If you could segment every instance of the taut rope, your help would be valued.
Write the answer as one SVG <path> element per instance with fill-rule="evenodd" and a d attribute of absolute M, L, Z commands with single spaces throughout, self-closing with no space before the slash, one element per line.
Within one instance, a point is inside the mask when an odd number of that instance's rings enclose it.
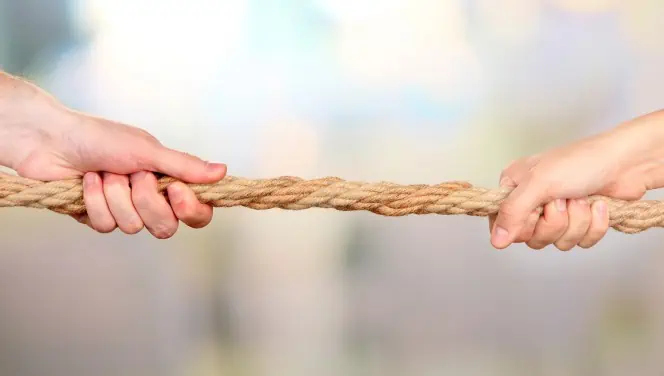
<path fill-rule="evenodd" d="M 476 187 L 464 182 L 450 182 L 437 185 L 403 185 L 386 182 L 367 183 L 347 181 L 333 177 L 309 180 L 293 177 L 282 177 L 271 179 L 247 179 L 230 176 L 215 184 L 189 184 L 199 200 L 216 207 L 242 206 L 258 210 L 277 208 L 292 210 L 301 210 L 315 207 L 328 208 L 344 211 L 368 211 L 385 216 L 401 216 L 413 214 L 427 214 L 487 216 L 498 212 L 500 204 L 510 191 L 504 190 L 490 190 Z M 6 175 L 0 175 L 0 207 L 27 207 L 51 210 L 63 214 L 80 214 L 86 211 L 83 199 L 82 181 L 78 179 L 44 182 Z M 590 202 L 601 199 L 608 204 L 611 227 L 625 233 L 638 233 L 653 227 L 664 227 L 664 201 L 626 201 L 600 196 L 592 196 Z M 159 188 L 162 193 L 175 179 L 164 177 L 159 180 Z"/>

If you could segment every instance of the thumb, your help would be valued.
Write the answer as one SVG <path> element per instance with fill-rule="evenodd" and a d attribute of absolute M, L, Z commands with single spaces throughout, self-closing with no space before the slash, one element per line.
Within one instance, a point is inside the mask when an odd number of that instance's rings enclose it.
<path fill-rule="evenodd" d="M 504 170 L 500 178 L 500 182 L 499 184 L 501 188 L 515 188 L 517 185 L 513 178 L 511 178 Z M 493 232 L 494 226 L 498 213 L 494 214 L 489 215 L 489 230 L 491 234 Z"/>
<path fill-rule="evenodd" d="M 508 196 L 501 205 L 493 226 L 491 240 L 492 245 L 499 249 L 504 249 L 513 243 L 524 227 L 529 216 L 544 200 L 545 196 L 543 187 L 530 181 L 525 181 L 518 185 Z"/>
<path fill-rule="evenodd" d="M 155 171 L 162 173 L 189 183 L 199 184 L 212 183 L 219 181 L 226 175 L 227 170 L 226 165 L 218 163 L 212 163 L 204 161 L 197 157 L 178 151 L 166 148 L 159 148 L 155 153 L 152 159 L 153 161 L 152 166 Z"/>

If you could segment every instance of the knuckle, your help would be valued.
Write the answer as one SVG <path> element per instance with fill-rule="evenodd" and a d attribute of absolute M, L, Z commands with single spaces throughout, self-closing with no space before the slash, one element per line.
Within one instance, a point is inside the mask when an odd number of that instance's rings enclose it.
<path fill-rule="evenodd" d="M 527 162 L 526 158 L 520 158 L 513 161 L 509 163 L 507 167 L 501 171 L 500 178 L 500 185 L 513 185 L 518 183 L 518 178 L 523 176 L 527 169 Z"/>
<path fill-rule="evenodd" d="M 136 132 L 143 138 L 147 141 L 151 143 L 158 144 L 160 144 L 159 140 L 154 136 L 145 130 L 142 129 L 137 127 L 132 127 L 135 132 Z"/>
<path fill-rule="evenodd" d="M 556 242 L 555 244 L 556 248 L 562 251 L 566 252 L 571 250 L 574 248 L 575 244 L 571 242 Z"/>
<path fill-rule="evenodd" d="M 500 177 L 499 184 L 501 186 L 512 186 L 516 185 L 516 183 L 515 179 L 511 177 L 511 174 L 507 171 L 503 171 L 503 172 Z"/>
<path fill-rule="evenodd" d="M 549 223 L 546 230 L 546 238 L 552 242 L 553 242 L 560 238 L 564 235 L 568 228 L 567 222 L 560 222 L 558 223 Z"/>
<path fill-rule="evenodd" d="M 135 222 L 137 223 L 130 223 L 123 226 L 121 228 L 122 231 L 127 234 L 132 235 L 136 234 L 142 231 L 142 230 L 144 226 L 142 223 Z"/>
<path fill-rule="evenodd" d="M 529 242 L 532 238 L 532 233 L 522 233 L 515 239 L 514 243 L 525 243 Z"/>
<path fill-rule="evenodd" d="M 165 240 L 171 238 L 173 235 L 173 233 L 163 230 L 154 230 L 152 233 L 154 237 L 158 239 Z"/>
<path fill-rule="evenodd" d="M 588 249 L 594 246 L 604 237 L 605 233 L 602 229 L 593 229 L 589 231 L 589 232 L 583 240 L 578 243 L 581 248 Z"/>
<path fill-rule="evenodd" d="M 546 243 L 530 240 L 532 241 L 529 241 L 525 244 L 530 248 L 536 250 L 540 250 L 546 247 Z"/>
<path fill-rule="evenodd" d="M 166 240 L 171 238 L 174 234 L 175 233 L 164 232 L 162 233 L 158 233 L 154 234 L 155 238 L 162 240 Z"/>
<path fill-rule="evenodd" d="M 547 234 L 545 234 L 539 233 L 541 234 L 537 234 L 530 239 L 527 243 L 528 246 L 532 248 L 539 249 L 546 247 L 547 245 L 552 243 L 554 239 L 551 238 L 551 236 L 547 236 Z"/>
<path fill-rule="evenodd" d="M 195 207 L 191 203 L 184 201 L 173 204 L 173 209 L 179 219 L 184 221 L 193 220 L 197 219 L 197 213 Z"/>
<path fill-rule="evenodd" d="M 189 222 L 185 222 L 188 226 L 193 228 L 198 229 L 205 227 L 212 222 L 213 212 L 212 210 L 200 210 L 195 218 Z"/>
<path fill-rule="evenodd" d="M 594 233 L 589 233 L 586 237 L 579 242 L 579 247 L 586 249 L 588 249 L 594 246 L 602 239 L 603 235 L 603 233 L 599 232 L 592 232 Z"/>
<path fill-rule="evenodd" d="M 177 223 L 173 224 L 163 224 L 155 226 L 151 231 L 152 234 L 155 238 L 164 240 L 172 237 L 176 233 L 177 229 Z"/>
<path fill-rule="evenodd" d="M 93 224 L 93 227 L 97 232 L 105 234 L 113 232 L 117 227 L 116 224 L 109 221 L 110 222 L 105 222 Z"/>
<path fill-rule="evenodd" d="M 192 228 L 196 229 L 200 229 L 205 227 L 210 224 L 211 221 L 208 219 L 204 219 L 206 220 L 200 220 L 196 222 L 189 223 L 188 225 Z"/>
<path fill-rule="evenodd" d="M 531 241 L 533 245 L 539 245 L 539 249 L 543 248 L 557 241 L 562 236 L 564 232 L 564 228 L 557 228 L 548 224 L 547 226 L 542 226 L 539 230 L 535 235 Z"/>

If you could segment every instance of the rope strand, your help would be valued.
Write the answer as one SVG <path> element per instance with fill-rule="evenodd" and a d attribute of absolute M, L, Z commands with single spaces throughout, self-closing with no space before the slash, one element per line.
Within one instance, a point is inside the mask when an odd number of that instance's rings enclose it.
<path fill-rule="evenodd" d="M 201 202 L 217 207 L 228 207 L 241 206 L 257 210 L 279 208 L 289 210 L 300 210 L 312 208 L 328 208 L 344 211 L 366 211 L 385 216 L 421 215 L 426 214 L 486 216 L 497 213 L 500 205 L 510 191 L 502 189 L 492 190 L 475 187 L 466 182 L 451 182 L 434 185 L 403 185 L 387 182 L 366 183 L 346 181 L 335 177 L 307 180 L 295 177 L 280 177 L 272 179 L 249 179 L 229 176 L 216 184 L 189 184 Z M 75 179 L 44 182 L 7 175 L 0 175 L 0 207 L 26 207 L 51 210 L 63 214 L 81 214 L 86 212 L 81 179 Z M 626 201 L 600 196 L 592 196 L 589 201 L 604 200 L 608 205 L 611 228 L 624 233 L 638 233 L 653 227 L 664 227 L 664 201 Z M 168 177 L 159 178 L 159 189 L 162 194 L 175 179 Z"/>

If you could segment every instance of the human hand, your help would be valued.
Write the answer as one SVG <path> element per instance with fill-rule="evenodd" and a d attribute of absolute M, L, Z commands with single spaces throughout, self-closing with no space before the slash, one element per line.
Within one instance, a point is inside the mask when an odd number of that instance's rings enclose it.
<path fill-rule="evenodd" d="M 162 239 L 169 238 L 176 232 L 180 221 L 194 228 L 202 228 L 211 222 L 213 211 L 211 207 L 200 203 L 191 189 L 184 183 L 172 183 L 167 190 L 168 200 L 158 192 L 155 172 L 162 173 L 190 183 L 211 183 L 221 180 L 226 174 L 226 165 L 205 162 L 196 157 L 164 147 L 158 140 L 148 133 L 138 128 L 72 111 L 35 86 L 0 72 L 0 165 L 14 169 L 20 176 L 44 181 L 83 177 L 84 197 L 87 214 L 73 217 L 99 232 L 108 233 L 119 227 L 125 233 L 136 234 L 146 227 L 153 236 Z"/>
<path fill-rule="evenodd" d="M 639 200 L 648 190 L 664 187 L 664 151 L 662 147 L 664 120 L 664 112 L 657 112 L 636 119 L 605 133 L 537 155 L 516 161 L 503 171 L 500 180 L 501 187 L 509 187 L 514 189 L 502 204 L 498 214 L 489 218 L 492 245 L 501 250 L 514 243 L 526 243 L 530 248 L 541 249 L 553 243 L 560 250 L 567 251 L 577 246 L 590 248 L 603 238 L 609 228 L 609 215 L 605 201 L 595 201 L 591 206 L 586 198 L 595 194 L 626 200 Z M 539 206 L 545 206 L 541 216 L 536 210 Z"/>

